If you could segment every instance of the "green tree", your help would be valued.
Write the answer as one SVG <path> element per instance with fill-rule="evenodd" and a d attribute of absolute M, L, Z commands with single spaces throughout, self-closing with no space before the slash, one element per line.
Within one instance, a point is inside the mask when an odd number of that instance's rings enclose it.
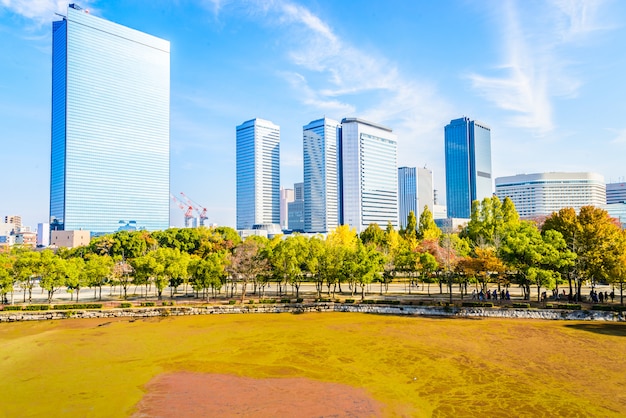
<path fill-rule="evenodd" d="M 385 240 L 385 231 L 376 223 L 371 223 L 366 229 L 361 232 L 360 237 L 361 241 L 365 244 L 369 244 L 371 243 L 377 246 L 383 247 Z"/>
<path fill-rule="evenodd" d="M 222 286 L 225 275 L 225 268 L 227 264 L 226 252 L 213 252 L 202 258 L 196 256 L 191 258 L 189 264 L 189 272 L 192 278 L 192 283 L 195 290 L 202 290 L 208 303 L 211 292 L 215 296 L 215 290 L 219 291 Z M 212 289 L 210 294 L 209 289 Z"/>
<path fill-rule="evenodd" d="M 13 265 L 13 272 L 14 276 L 24 290 L 23 297 L 24 303 L 26 300 L 26 292 L 28 292 L 28 302 L 31 303 L 32 299 L 32 291 L 40 274 L 41 252 L 29 251 L 17 251 L 16 259 Z"/>
<path fill-rule="evenodd" d="M 66 281 L 68 266 L 68 261 L 57 256 L 50 250 L 44 250 L 41 254 L 41 258 L 38 271 L 41 278 L 40 287 L 48 292 L 48 303 L 51 303 L 54 293 L 62 287 L 66 285 Z"/>
<path fill-rule="evenodd" d="M 12 271 L 14 259 L 9 254 L 0 253 L 0 303 L 5 303 L 7 299 L 6 295 L 13 292 L 15 281 Z"/>
<path fill-rule="evenodd" d="M 108 281 L 111 274 L 114 263 L 112 257 L 107 254 L 102 255 L 93 253 L 86 256 L 85 266 L 83 270 L 83 273 L 86 285 L 94 288 L 94 299 L 96 289 L 99 289 L 99 299 L 102 300 L 102 288 Z"/>
<path fill-rule="evenodd" d="M 68 292 L 72 292 L 72 301 L 73 299 L 73 292 L 76 291 L 76 300 L 78 303 L 80 289 L 87 285 L 87 278 L 84 273 L 85 266 L 85 262 L 83 258 L 79 257 L 73 257 L 67 260 L 65 285 L 66 285 Z"/>
<path fill-rule="evenodd" d="M 417 236 L 420 240 L 436 240 L 440 238 L 442 232 L 437 226 L 434 220 L 433 214 L 430 210 L 427 205 L 425 205 L 421 214 L 420 215 Z"/>
<path fill-rule="evenodd" d="M 406 227 L 403 232 L 402 236 L 409 238 L 415 238 L 417 235 L 417 221 L 415 213 L 411 210 L 407 216 Z"/>

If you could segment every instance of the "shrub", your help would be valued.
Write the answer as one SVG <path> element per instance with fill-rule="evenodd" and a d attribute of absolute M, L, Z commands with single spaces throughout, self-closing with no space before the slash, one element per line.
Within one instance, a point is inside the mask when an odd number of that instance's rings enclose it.
<path fill-rule="evenodd" d="M 283 298 L 282 300 L 281 298 L 281 303 L 286 304 L 291 303 L 291 300 L 287 298 Z"/>
<path fill-rule="evenodd" d="M 545 308 L 550 309 L 563 309 L 576 310 L 580 310 L 582 305 L 578 304 L 546 304 Z"/>
<path fill-rule="evenodd" d="M 626 311 L 626 307 L 625 306 L 607 305 L 593 305 L 591 309 L 593 310 L 604 311 L 615 311 L 619 312 Z"/>
<path fill-rule="evenodd" d="M 261 304 L 271 304 L 276 303 L 276 300 L 274 299 L 260 299 L 259 302 Z"/>
<path fill-rule="evenodd" d="M 248 301 L 248 304 L 254 304 L 254 299 L 253 301 L 252 299 Z"/>
<path fill-rule="evenodd" d="M 174 301 L 163 301 L 162 304 L 162 306 L 174 306 Z"/>
<path fill-rule="evenodd" d="M 513 303 L 512 306 L 514 308 L 530 308 L 530 304 L 528 303 Z"/>
<path fill-rule="evenodd" d="M 49 305 L 29 305 L 23 307 L 23 310 L 28 311 L 41 311 L 48 310 L 50 309 Z"/>
<path fill-rule="evenodd" d="M 355 300 L 353 299 L 345 299 L 344 303 L 355 303 Z"/>
<path fill-rule="evenodd" d="M 130 308 L 132 307 L 132 303 L 127 302 L 123 302 L 120 304 L 120 308 Z"/>
<path fill-rule="evenodd" d="M 141 302 L 140 306 L 145 307 L 152 307 L 156 306 L 156 303 L 154 302 Z"/>
<path fill-rule="evenodd" d="M 22 306 L 4 306 L 3 310 L 6 311 L 20 311 L 22 310 Z"/>
<path fill-rule="evenodd" d="M 302 298 L 297 298 L 296 301 L 296 303 L 302 303 L 304 299 Z"/>
<path fill-rule="evenodd" d="M 361 303 L 364 304 L 373 304 L 377 302 L 374 300 L 369 300 L 365 299 L 367 300 L 362 300 Z"/>
<path fill-rule="evenodd" d="M 489 302 L 463 302 L 462 305 L 464 307 L 493 307 L 493 303 Z"/>
<path fill-rule="evenodd" d="M 320 298 L 316 299 L 316 302 L 331 302 L 331 299 L 329 298 Z"/>
<path fill-rule="evenodd" d="M 54 305 L 53 309 L 56 310 L 63 310 L 84 309 L 101 309 L 103 305 L 104 304 L 98 303 L 88 303 L 84 304 L 72 304 L 58 305 Z"/>
<path fill-rule="evenodd" d="M 236 300 L 229 300 L 229 305 L 233 305 L 236 304 Z"/>

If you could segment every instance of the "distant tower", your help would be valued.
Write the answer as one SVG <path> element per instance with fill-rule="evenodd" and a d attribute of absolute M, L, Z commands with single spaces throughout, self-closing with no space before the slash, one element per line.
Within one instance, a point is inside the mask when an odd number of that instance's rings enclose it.
<path fill-rule="evenodd" d="M 394 227 L 398 227 L 398 181 L 397 158 L 397 138 L 391 129 L 374 123 L 355 118 L 344 118 L 342 122 L 341 145 L 342 187 L 342 218 L 341 222 L 355 228 L 359 234 L 372 223 L 376 223 L 383 229 L 390 222 Z"/>
<path fill-rule="evenodd" d="M 432 213 L 434 213 L 435 193 L 433 186 L 433 171 L 425 167 L 419 167 L 416 169 L 417 179 L 417 210 L 416 215 L 419 219 L 423 211 L 426 205 Z"/>
<path fill-rule="evenodd" d="M 399 210 L 399 225 L 402 229 L 406 227 L 408 216 L 412 210 L 417 218 L 418 215 L 417 202 L 417 184 L 416 167 L 398 167 L 398 188 Z"/>
<path fill-rule="evenodd" d="M 293 231 L 304 232 L 304 182 L 294 183 L 294 201 L 288 203 L 288 225 L 289 229 Z"/>
<path fill-rule="evenodd" d="M 490 128 L 479 122 L 463 117 L 452 121 L 444 128 L 445 136 L 446 192 L 448 218 L 470 218 L 471 206 L 474 200 L 480 200 L 493 195 L 493 188 L 491 164 L 491 145 Z"/>
<path fill-rule="evenodd" d="M 250 229 L 256 224 L 280 224 L 280 127 L 269 121 L 257 118 L 245 122 L 236 128 L 237 192 L 237 229 Z"/>
<path fill-rule="evenodd" d="M 295 190 L 281 187 L 280 190 L 280 227 L 284 230 L 289 228 L 288 222 L 289 212 L 288 208 L 290 203 L 294 201 L 294 191 Z"/>
<path fill-rule="evenodd" d="M 303 128 L 304 209 L 304 231 L 309 232 L 328 232 L 339 225 L 339 150 L 341 127 L 340 123 L 331 119 L 324 118 L 311 122 Z"/>
<path fill-rule="evenodd" d="M 118 229 L 120 220 L 134 220 L 139 227 L 149 230 L 160 230 L 169 228 L 170 197 L 169 192 L 170 170 L 170 42 L 97 17 L 71 4 L 62 20 L 53 22 L 50 210 L 51 230 L 87 230 L 93 234 L 112 233 Z"/>

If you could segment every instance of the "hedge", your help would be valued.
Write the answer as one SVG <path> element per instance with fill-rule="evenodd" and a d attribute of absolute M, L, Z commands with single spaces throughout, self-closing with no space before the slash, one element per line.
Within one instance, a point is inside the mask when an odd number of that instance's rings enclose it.
<path fill-rule="evenodd" d="M 512 306 L 514 308 L 530 308 L 530 304 L 528 303 L 513 303 Z"/>
<path fill-rule="evenodd" d="M 3 309 L 5 311 L 20 311 L 22 310 L 22 306 L 4 306 Z"/>
<path fill-rule="evenodd" d="M 130 308 L 132 307 L 132 303 L 127 302 L 123 302 L 120 304 L 120 308 Z"/>
<path fill-rule="evenodd" d="M 582 305 L 578 304 L 546 304 L 545 308 L 550 309 L 563 309 L 576 310 L 580 310 Z"/>
<path fill-rule="evenodd" d="M 156 303 L 154 302 L 141 302 L 140 306 L 145 307 L 152 307 L 156 306 Z"/>
<path fill-rule="evenodd" d="M 492 307 L 494 306 L 493 303 L 489 302 L 463 302 L 462 305 L 462 307 Z"/>
<path fill-rule="evenodd" d="M 56 310 L 63 310 L 84 309 L 101 309 L 103 305 L 104 304 L 98 303 L 89 303 L 85 304 L 72 304 L 58 305 L 54 305 L 53 309 Z"/>
<path fill-rule="evenodd" d="M 593 310 L 604 311 L 614 311 L 621 312 L 626 311 L 626 306 L 608 305 L 593 305 L 591 309 Z"/>
<path fill-rule="evenodd" d="M 23 310 L 28 311 L 41 311 L 48 310 L 50 309 L 49 305 L 29 305 L 23 307 Z"/>
<path fill-rule="evenodd" d="M 282 300 L 281 298 L 281 303 L 286 304 L 292 303 L 291 302 L 291 300 L 287 298 L 283 298 Z"/>

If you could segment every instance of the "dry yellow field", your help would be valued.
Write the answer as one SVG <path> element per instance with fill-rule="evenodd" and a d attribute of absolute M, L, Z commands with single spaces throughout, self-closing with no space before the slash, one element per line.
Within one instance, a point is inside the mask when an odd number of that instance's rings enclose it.
<path fill-rule="evenodd" d="M 163 372 L 182 371 L 229 374 L 259 378 L 270 377 L 303 377 L 364 388 L 372 397 L 386 405 L 385 416 L 450 417 L 495 416 L 544 417 L 618 417 L 626 414 L 626 324 L 590 322 L 404 317 L 340 313 L 316 314 L 268 314 L 173 317 L 141 320 L 72 320 L 0 324 L 0 416 L 34 416 L 97 417 L 130 416 L 144 393 L 144 384 Z"/>

